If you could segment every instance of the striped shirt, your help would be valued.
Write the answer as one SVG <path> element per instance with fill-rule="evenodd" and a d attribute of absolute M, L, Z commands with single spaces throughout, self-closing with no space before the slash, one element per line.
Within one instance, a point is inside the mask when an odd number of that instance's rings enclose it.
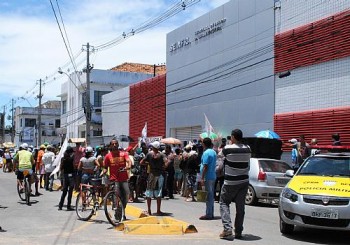
<path fill-rule="evenodd" d="M 251 156 L 251 150 L 248 145 L 240 144 L 233 144 L 225 146 L 221 153 L 224 157 L 224 168 L 225 172 L 224 177 L 224 185 L 236 185 L 249 182 L 249 174 L 250 164 L 249 164 Z"/>

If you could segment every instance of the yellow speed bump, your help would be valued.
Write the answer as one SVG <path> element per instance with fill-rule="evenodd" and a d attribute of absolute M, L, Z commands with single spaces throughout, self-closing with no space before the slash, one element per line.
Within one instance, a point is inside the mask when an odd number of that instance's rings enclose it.
<path fill-rule="evenodd" d="M 186 233 L 196 233 L 197 231 L 194 226 L 182 221 L 169 217 L 162 217 L 151 216 L 147 217 L 141 218 L 135 220 L 131 220 L 125 221 L 115 228 L 120 231 L 122 231 L 126 234 L 143 235 L 182 235 Z"/>

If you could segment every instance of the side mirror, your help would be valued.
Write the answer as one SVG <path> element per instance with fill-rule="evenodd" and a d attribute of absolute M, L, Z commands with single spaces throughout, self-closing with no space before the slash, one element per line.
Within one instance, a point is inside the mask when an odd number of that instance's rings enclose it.
<path fill-rule="evenodd" d="M 294 175 L 294 170 L 287 170 L 285 174 L 285 176 L 292 178 Z"/>

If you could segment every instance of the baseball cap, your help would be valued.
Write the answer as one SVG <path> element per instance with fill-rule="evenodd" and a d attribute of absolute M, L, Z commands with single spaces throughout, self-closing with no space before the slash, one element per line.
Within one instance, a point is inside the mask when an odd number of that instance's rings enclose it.
<path fill-rule="evenodd" d="M 28 149 L 28 147 L 29 147 L 27 143 L 23 143 L 22 145 L 21 143 L 21 147 L 24 149 Z"/>
<path fill-rule="evenodd" d="M 151 146 L 154 148 L 159 149 L 160 148 L 160 144 L 159 141 L 155 141 L 151 143 Z"/>
<path fill-rule="evenodd" d="M 293 144 L 297 143 L 297 139 L 293 138 L 290 140 L 288 141 Z"/>

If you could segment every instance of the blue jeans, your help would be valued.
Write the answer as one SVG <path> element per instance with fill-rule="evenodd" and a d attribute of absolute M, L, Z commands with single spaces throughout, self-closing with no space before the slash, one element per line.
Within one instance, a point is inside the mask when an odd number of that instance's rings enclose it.
<path fill-rule="evenodd" d="M 206 209 L 206 217 L 210 218 L 214 218 L 214 190 L 215 180 L 206 180 L 205 183 L 205 191 L 207 192 Z"/>

